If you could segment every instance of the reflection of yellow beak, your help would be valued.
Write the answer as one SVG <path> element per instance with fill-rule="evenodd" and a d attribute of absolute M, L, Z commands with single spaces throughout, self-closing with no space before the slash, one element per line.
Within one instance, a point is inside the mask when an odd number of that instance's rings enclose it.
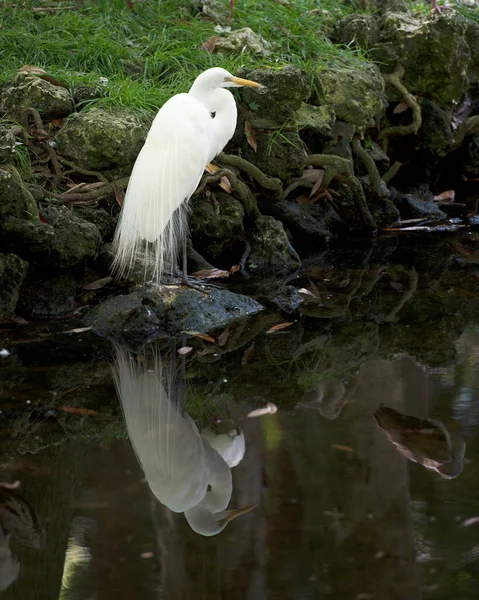
<path fill-rule="evenodd" d="M 258 88 L 261 88 L 265 87 L 261 84 L 253 81 L 240 78 L 232 76 L 233 77 L 227 77 L 226 80 L 234 83 L 241 86 L 246 86 Z"/>
<path fill-rule="evenodd" d="M 232 521 L 238 517 L 249 512 L 255 508 L 256 508 L 256 505 L 251 505 L 246 507 L 229 511 L 225 518 L 218 522 L 219 525 L 225 526 Z"/>

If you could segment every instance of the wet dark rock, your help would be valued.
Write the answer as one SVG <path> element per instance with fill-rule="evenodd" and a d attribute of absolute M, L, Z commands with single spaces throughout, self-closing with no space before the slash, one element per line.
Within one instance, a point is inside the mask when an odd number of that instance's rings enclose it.
<path fill-rule="evenodd" d="M 255 226 L 249 238 L 251 246 L 251 252 L 247 261 L 247 268 L 250 273 L 255 273 L 260 276 L 271 275 L 279 275 L 283 276 L 291 273 L 295 271 L 301 266 L 301 261 L 297 253 L 290 243 L 284 230 L 282 223 L 269 216 L 262 216 L 255 221 Z"/>
<path fill-rule="evenodd" d="M 427 153 L 430 157 L 441 157 L 448 153 L 451 149 L 454 143 L 454 138 L 451 125 L 450 114 L 441 108 L 434 102 L 425 98 L 421 98 L 420 103 L 422 115 L 422 124 L 417 134 L 416 142 L 416 146 L 419 151 Z"/>
<path fill-rule="evenodd" d="M 390 165 L 390 160 L 388 156 L 382 149 L 379 145 L 372 141 L 368 140 L 364 147 L 374 161 L 377 167 L 380 174 L 383 175 L 388 169 Z"/>
<path fill-rule="evenodd" d="M 28 262 L 13 254 L 0 254 L 0 321 L 10 318 L 14 313 L 19 297 L 22 284 L 28 269 Z"/>
<path fill-rule="evenodd" d="M 301 139 L 296 133 L 290 132 L 284 132 L 279 136 L 273 132 L 256 132 L 257 153 L 245 141 L 243 145 L 243 157 L 253 163 L 266 174 L 280 179 L 286 184 L 296 178 L 301 176 L 303 170 L 304 158 L 306 155 L 304 144 Z"/>
<path fill-rule="evenodd" d="M 135 160 L 144 142 L 146 135 L 146 129 L 134 116 L 120 111 L 114 112 L 95 107 L 90 110 L 70 115 L 65 121 L 61 129 L 55 137 L 58 151 L 61 155 L 86 169 L 93 170 L 111 169 L 132 164 Z"/>
<path fill-rule="evenodd" d="M 102 208 L 75 208 L 75 214 L 84 220 L 95 225 L 98 229 L 103 240 L 110 241 L 112 238 L 116 224 L 116 219 L 105 210 Z"/>
<path fill-rule="evenodd" d="M 414 18 L 403 13 L 386 13 L 380 21 L 379 25 L 381 32 L 380 42 L 371 51 L 373 58 L 382 65 L 383 69 L 392 72 L 400 63 L 405 69 L 403 82 L 411 93 L 421 92 L 431 97 L 441 105 L 445 105 L 461 98 L 468 86 L 466 73 L 471 61 L 471 53 L 466 40 L 467 22 L 457 11 L 451 10 L 423 17 Z"/>
<path fill-rule="evenodd" d="M 56 317 L 67 314 L 71 314 L 75 308 L 75 298 L 77 286 L 75 279 L 71 275 L 65 274 L 60 274 L 50 277 L 37 277 L 27 278 L 22 288 L 22 295 L 19 304 L 19 311 L 23 316 L 36 319 Z"/>
<path fill-rule="evenodd" d="M 201 253 L 207 255 L 213 259 L 219 256 L 236 242 L 244 231 L 243 223 L 244 211 L 242 204 L 235 198 L 229 194 L 214 191 L 214 196 L 208 198 L 204 197 L 194 198 L 191 202 L 191 211 L 188 218 L 188 222 L 194 247 Z"/>
<path fill-rule="evenodd" d="M 280 201 L 274 202 L 266 200 L 259 205 L 263 214 L 269 215 L 282 222 L 285 228 L 292 233 L 294 247 L 298 250 L 310 251 L 323 247 L 329 239 L 330 235 L 327 225 L 316 216 L 312 216 L 319 211 L 312 206 L 290 201 Z"/>
<path fill-rule="evenodd" d="M 375 119 L 382 115 L 386 104 L 383 79 L 376 65 L 371 62 L 354 58 L 335 57 L 326 64 L 317 69 L 314 75 L 314 81 L 317 92 L 312 95 L 311 103 L 319 105 L 327 104 L 335 113 L 337 118 L 360 127 L 374 124 Z"/>
<path fill-rule="evenodd" d="M 39 219 L 38 209 L 35 200 L 25 186 L 18 172 L 13 166 L 4 164 L 0 168 L 0 227 L 2 220 L 10 217 L 14 217 L 34 221 Z"/>
<path fill-rule="evenodd" d="M 15 136 L 6 128 L 0 125 L 0 163 L 10 162 L 15 153 Z"/>
<path fill-rule="evenodd" d="M 21 257 L 33 262 L 43 262 L 50 254 L 53 248 L 55 237 L 55 232 L 52 226 L 39 220 L 35 221 L 10 217 L 1 224 L 1 245 L 8 250 L 17 252 Z"/>
<path fill-rule="evenodd" d="M 432 199 L 432 195 L 430 198 L 423 198 L 413 194 L 408 194 L 398 193 L 394 200 L 395 204 L 399 210 L 402 219 L 425 217 L 429 217 L 439 219 L 446 218 L 446 214 L 442 211 Z"/>
<path fill-rule="evenodd" d="M 325 142 L 333 138 L 333 126 L 335 119 L 335 112 L 327 105 L 315 106 L 303 103 L 295 115 L 295 125 L 301 138 L 312 153 L 321 153 Z"/>
<path fill-rule="evenodd" d="M 36 203 L 37 203 L 44 199 L 45 198 L 45 194 L 43 190 L 40 185 L 33 183 L 26 183 L 25 186 L 28 191 L 29 191 Z"/>
<path fill-rule="evenodd" d="M 479 134 L 474 136 L 470 136 L 466 138 L 460 150 L 460 160 L 462 167 L 462 171 L 467 177 L 474 178 L 479 177 Z"/>
<path fill-rule="evenodd" d="M 377 43 L 379 36 L 378 19 L 372 15 L 366 14 L 350 14 L 341 19 L 335 30 L 335 39 L 340 43 L 349 47 L 353 45 L 365 50 L 369 50 Z"/>
<path fill-rule="evenodd" d="M 240 110 L 241 115 L 252 123 L 254 127 L 273 129 L 283 126 L 286 121 L 292 117 L 294 112 L 300 108 L 303 101 L 309 97 L 310 91 L 310 83 L 305 72 L 293 66 L 255 69 L 244 74 L 246 78 L 262 84 L 266 87 L 259 92 L 252 88 L 245 87 L 240 91 L 242 103 Z"/>
<path fill-rule="evenodd" d="M 30 107 L 35 108 L 44 120 L 50 120 L 66 116 L 72 112 L 73 108 L 72 100 L 68 90 L 62 87 L 54 85 L 36 76 L 23 73 L 17 75 L 13 81 L 3 86 L 0 92 L 0 113 L 3 113 L 6 118 L 14 120 L 19 120 L 23 110 Z"/>
<path fill-rule="evenodd" d="M 93 326 L 93 332 L 106 337 L 110 336 L 140 345 L 157 334 L 174 335 L 184 331 L 206 332 L 223 327 L 239 319 L 260 312 L 263 308 L 258 302 L 245 296 L 212 286 L 204 286 L 204 293 L 198 290 L 179 285 L 140 287 L 127 296 L 118 296 L 107 300 L 90 311 L 84 318 L 85 324 Z"/>
<path fill-rule="evenodd" d="M 326 143 L 324 147 L 323 153 L 325 154 L 338 156 L 347 160 L 352 161 L 353 156 L 351 147 L 350 142 L 346 139 L 340 139 L 338 140 L 332 140 Z"/>
<path fill-rule="evenodd" d="M 279 309 L 288 314 L 294 313 L 303 302 L 303 297 L 299 293 L 295 287 L 291 285 L 287 285 L 282 288 L 277 294 L 270 299 L 271 302 L 276 305 Z"/>

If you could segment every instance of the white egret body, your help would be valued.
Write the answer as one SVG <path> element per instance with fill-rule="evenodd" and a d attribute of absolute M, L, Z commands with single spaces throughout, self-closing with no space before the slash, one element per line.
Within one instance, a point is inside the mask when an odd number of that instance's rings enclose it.
<path fill-rule="evenodd" d="M 174 385 L 172 369 L 164 365 L 159 354 L 155 354 L 149 366 L 145 359 L 139 362 L 132 359 L 130 354 L 117 345 L 114 372 L 115 383 L 122 406 L 129 436 L 150 488 L 159 501 L 175 512 L 184 512 L 192 529 L 203 535 L 213 535 L 221 531 L 229 521 L 251 509 L 226 510 L 232 494 L 231 470 L 221 457 L 200 434 L 195 424 L 174 400 Z"/>
<path fill-rule="evenodd" d="M 206 166 L 224 147 L 234 134 L 237 117 L 237 109 L 233 94 L 222 88 L 247 86 L 263 87 L 259 84 L 232 76 L 227 70 L 212 67 L 198 76 L 188 93 L 178 94 L 166 102 L 155 117 L 144 145 L 137 158 L 130 178 L 113 244 L 115 255 L 112 268 L 120 276 L 129 272 L 135 263 L 140 260 L 143 264 L 144 280 L 150 278 L 159 283 L 165 270 L 173 268 L 177 260 L 179 239 L 185 240 L 187 232 L 186 203 L 197 187 Z"/>

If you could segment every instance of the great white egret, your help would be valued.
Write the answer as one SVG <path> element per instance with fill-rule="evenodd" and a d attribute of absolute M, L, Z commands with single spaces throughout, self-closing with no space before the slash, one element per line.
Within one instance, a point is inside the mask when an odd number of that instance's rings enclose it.
<path fill-rule="evenodd" d="M 173 369 L 157 352 L 139 361 L 134 359 L 124 347 L 116 346 L 115 351 L 114 380 L 123 409 L 128 434 L 151 490 L 161 503 L 174 512 L 183 512 L 192 529 L 203 536 L 217 535 L 233 519 L 249 511 L 252 507 L 227 511 L 232 492 L 231 470 L 223 459 L 200 434 L 194 422 L 184 410 L 184 392 L 181 385 L 176 385 Z"/>
<path fill-rule="evenodd" d="M 151 279 L 159 283 L 166 268 L 173 268 L 177 260 L 179 239 L 183 239 L 186 248 L 187 223 L 186 212 L 186 202 L 192 195 L 197 187 L 206 166 L 225 146 L 234 134 L 237 118 L 237 108 L 233 95 L 225 88 L 248 86 L 262 88 L 261 84 L 235 77 L 224 69 L 215 67 L 207 70 L 197 77 L 188 93 L 181 93 L 172 97 L 161 108 L 155 118 L 133 168 L 113 242 L 114 253 L 113 270 L 120 276 L 129 273 L 135 263 L 143 263 L 144 280 Z M 186 251 L 183 255 L 183 281 L 186 282 Z"/>

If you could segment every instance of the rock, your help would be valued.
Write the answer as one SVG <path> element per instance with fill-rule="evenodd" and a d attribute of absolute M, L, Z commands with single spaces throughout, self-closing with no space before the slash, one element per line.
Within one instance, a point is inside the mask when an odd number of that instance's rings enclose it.
<path fill-rule="evenodd" d="M 121 112 L 113 112 L 94 107 L 88 111 L 72 114 L 65 121 L 61 129 L 55 137 L 59 154 L 85 169 L 94 170 L 104 170 L 132 164 L 135 160 L 144 142 L 146 135 L 146 130 L 134 116 Z"/>
<path fill-rule="evenodd" d="M 292 233 L 293 239 L 294 247 L 299 250 L 309 251 L 323 247 L 329 239 L 330 234 L 326 225 L 312 215 L 313 206 L 287 201 L 282 201 L 272 202 L 267 200 L 261 203 L 260 207 L 263 214 L 269 215 L 282 222 L 285 228 Z"/>
<path fill-rule="evenodd" d="M 388 169 L 390 165 L 390 160 L 388 156 L 382 149 L 378 144 L 371 140 L 367 140 L 365 145 L 365 149 L 371 157 L 375 163 L 377 167 L 380 174 L 383 175 Z"/>
<path fill-rule="evenodd" d="M 92 325 L 94 332 L 105 337 L 112 336 L 131 344 L 140 345 L 157 334 L 172 335 L 187 331 L 208 332 L 214 329 L 225 327 L 237 320 L 260 312 L 264 308 L 253 299 L 213 286 L 204 286 L 205 292 L 179 285 L 167 285 L 169 286 L 140 287 L 128 296 L 120 296 L 109 299 L 94 308 L 84 317 L 85 325 Z"/>
<path fill-rule="evenodd" d="M 268 276 L 275 275 L 283 276 L 292 273 L 302 265 L 299 257 L 289 241 L 283 227 L 282 223 L 269 216 L 262 216 L 256 220 L 254 229 L 251 233 L 249 240 L 251 245 L 251 252 L 247 261 L 247 270 L 252 273 L 258 273 L 261 277 L 268 273 Z"/>
<path fill-rule="evenodd" d="M 22 289 L 22 295 L 19 304 L 19 309 L 22 315 L 33 318 L 50 318 L 73 313 L 75 306 L 75 300 L 77 285 L 75 279 L 71 275 L 65 274 L 60 274 L 52 277 L 37 277 L 27 278 Z"/>
<path fill-rule="evenodd" d="M 465 139 L 463 144 L 459 151 L 460 153 L 462 169 L 466 176 L 470 178 L 475 178 L 479 177 L 479 134 L 474 136 L 469 136 Z"/>
<path fill-rule="evenodd" d="M 252 54 L 257 56 L 266 57 L 271 55 L 272 45 L 249 28 L 248 27 L 233 31 L 225 37 L 217 37 L 214 52 L 220 52 L 230 54 Z"/>
<path fill-rule="evenodd" d="M 2 88 L 0 94 L 0 112 L 4 113 L 5 117 L 12 120 L 19 120 L 24 109 L 32 107 L 36 109 L 44 120 L 50 120 L 67 116 L 73 111 L 73 105 L 71 97 L 69 93 L 65 88 L 54 85 L 36 76 L 23 73 L 19 73 L 14 80 Z"/>
<path fill-rule="evenodd" d="M 53 248 L 55 237 L 55 232 L 52 226 L 41 221 L 29 221 L 29 220 L 10 217 L 1 224 L 1 242 L 2 246 L 10 251 L 14 251 L 20 256 L 32 262 L 43 262 L 47 260 Z"/>
<path fill-rule="evenodd" d="M 38 209 L 35 201 L 30 193 L 26 188 L 17 170 L 12 165 L 2 165 L 0 168 L 0 228 L 2 220 L 10 217 L 14 217 L 34 221 L 39 219 Z"/>
<path fill-rule="evenodd" d="M 96 87 L 81 85 L 74 85 L 72 91 L 72 95 L 75 106 L 83 108 L 84 105 L 92 100 L 94 100 L 103 97 L 105 94 L 105 90 L 100 87 Z"/>
<path fill-rule="evenodd" d="M 200 253 L 204 253 L 213 259 L 219 256 L 236 242 L 244 231 L 243 223 L 244 211 L 242 204 L 234 197 L 222 192 L 214 192 L 214 200 L 209 200 L 203 197 L 191 200 L 191 211 L 188 218 L 188 222 L 194 246 Z"/>
<path fill-rule="evenodd" d="M 217 23 L 222 23 L 226 22 L 228 15 L 228 11 L 225 5 L 218 0 L 200 0 L 201 11 L 203 16 Z"/>
<path fill-rule="evenodd" d="M 0 126 L 0 163 L 10 162 L 15 153 L 15 149 L 16 143 L 14 135 L 9 131 L 6 127 Z"/>
<path fill-rule="evenodd" d="M 324 147 L 323 153 L 330 155 L 338 156 L 347 160 L 352 161 L 353 155 L 350 143 L 348 140 L 343 138 L 344 139 L 333 140 L 326 143 Z"/>
<path fill-rule="evenodd" d="M 374 47 L 378 40 L 379 36 L 379 30 L 377 17 L 369 14 L 350 14 L 341 19 L 335 30 L 335 39 L 342 44 L 348 47 L 356 46 L 364 50 L 368 50 Z"/>
<path fill-rule="evenodd" d="M 384 82 L 378 68 L 371 62 L 354 58 L 335 57 L 315 70 L 314 80 L 317 92 L 311 99 L 313 104 L 329 106 L 335 113 L 337 118 L 360 127 L 374 124 L 375 119 L 383 113 L 385 107 Z"/>
<path fill-rule="evenodd" d="M 403 82 L 410 92 L 425 94 L 440 104 L 444 105 L 460 100 L 467 88 L 468 84 L 466 73 L 471 61 L 471 54 L 466 38 L 468 28 L 466 19 L 454 10 L 431 15 L 425 18 L 414 18 L 402 13 L 386 13 L 379 23 L 381 34 L 379 43 L 370 51 L 373 58 L 382 65 L 382 69 L 393 72 L 400 63 L 405 69 Z"/>
<path fill-rule="evenodd" d="M 42 210 L 42 215 L 46 220 L 46 222 L 54 228 L 54 237 L 53 246 L 49 258 L 49 262 L 53 265 L 59 268 L 67 268 L 72 267 L 86 260 L 94 258 L 97 254 L 101 243 L 101 236 L 97 227 L 93 224 L 88 222 L 76 215 L 74 211 L 65 207 L 50 206 Z"/>
<path fill-rule="evenodd" d="M 19 297 L 22 284 L 28 269 L 28 263 L 14 254 L 0 254 L 0 279 L 1 283 L 0 290 L 0 322 L 9 319 L 14 313 Z"/>
<path fill-rule="evenodd" d="M 305 72 L 291 65 L 277 68 L 261 68 L 245 72 L 244 77 L 262 84 L 266 87 L 259 91 L 254 88 L 243 87 L 240 92 L 242 102 L 240 108 L 240 112 L 243 117 L 251 122 L 254 127 L 269 129 L 276 129 L 282 127 L 287 120 L 292 117 L 294 113 L 310 95 L 310 82 Z"/>
<path fill-rule="evenodd" d="M 447 216 L 437 205 L 432 199 L 424 199 L 414 194 L 406 194 L 398 193 L 396 198 L 394 200 L 395 204 L 399 210 L 402 219 L 425 217 L 430 217 L 438 219 L 445 219 Z"/>
<path fill-rule="evenodd" d="M 450 113 L 442 109 L 434 102 L 425 98 L 420 98 L 420 103 L 422 115 L 422 124 L 417 134 L 416 141 L 416 148 L 421 152 L 427 153 L 429 157 L 439 157 L 444 156 L 451 150 L 454 143 L 454 138 L 451 125 Z"/>
<path fill-rule="evenodd" d="M 116 219 L 101 208 L 75 208 L 75 214 L 84 220 L 95 225 L 98 229 L 103 241 L 110 241 L 112 238 L 116 224 Z"/>
<path fill-rule="evenodd" d="M 303 297 L 299 293 L 295 287 L 291 285 L 286 285 L 273 297 L 269 300 L 279 308 L 279 309 L 288 314 L 290 314 L 297 310 L 299 306 L 304 302 Z"/>
<path fill-rule="evenodd" d="M 368 10 L 374 13 L 378 13 L 383 14 L 390 12 L 407 12 L 411 10 L 410 0 L 367 0 L 367 6 Z"/>
<path fill-rule="evenodd" d="M 470 68 L 478 67 L 479 63 L 479 23 L 468 19 L 467 23 L 466 38 L 471 54 L 471 59 Z M 470 73 L 470 77 L 477 80 L 477 74 Z"/>
<path fill-rule="evenodd" d="M 335 119 L 335 112 L 327 105 L 315 106 L 303 103 L 299 109 L 295 114 L 295 126 L 301 138 L 312 153 L 321 153 L 325 142 L 332 139 L 333 135 L 333 127 Z"/>
<path fill-rule="evenodd" d="M 306 153 L 304 145 L 300 137 L 296 133 L 290 132 L 283 132 L 281 137 L 274 132 L 261 132 L 259 131 L 255 133 L 257 148 L 256 153 L 245 139 L 242 149 L 244 158 L 252 162 L 262 171 L 266 174 L 280 179 L 285 184 L 289 183 L 291 180 L 301 176 L 303 170 L 304 160 Z"/>

